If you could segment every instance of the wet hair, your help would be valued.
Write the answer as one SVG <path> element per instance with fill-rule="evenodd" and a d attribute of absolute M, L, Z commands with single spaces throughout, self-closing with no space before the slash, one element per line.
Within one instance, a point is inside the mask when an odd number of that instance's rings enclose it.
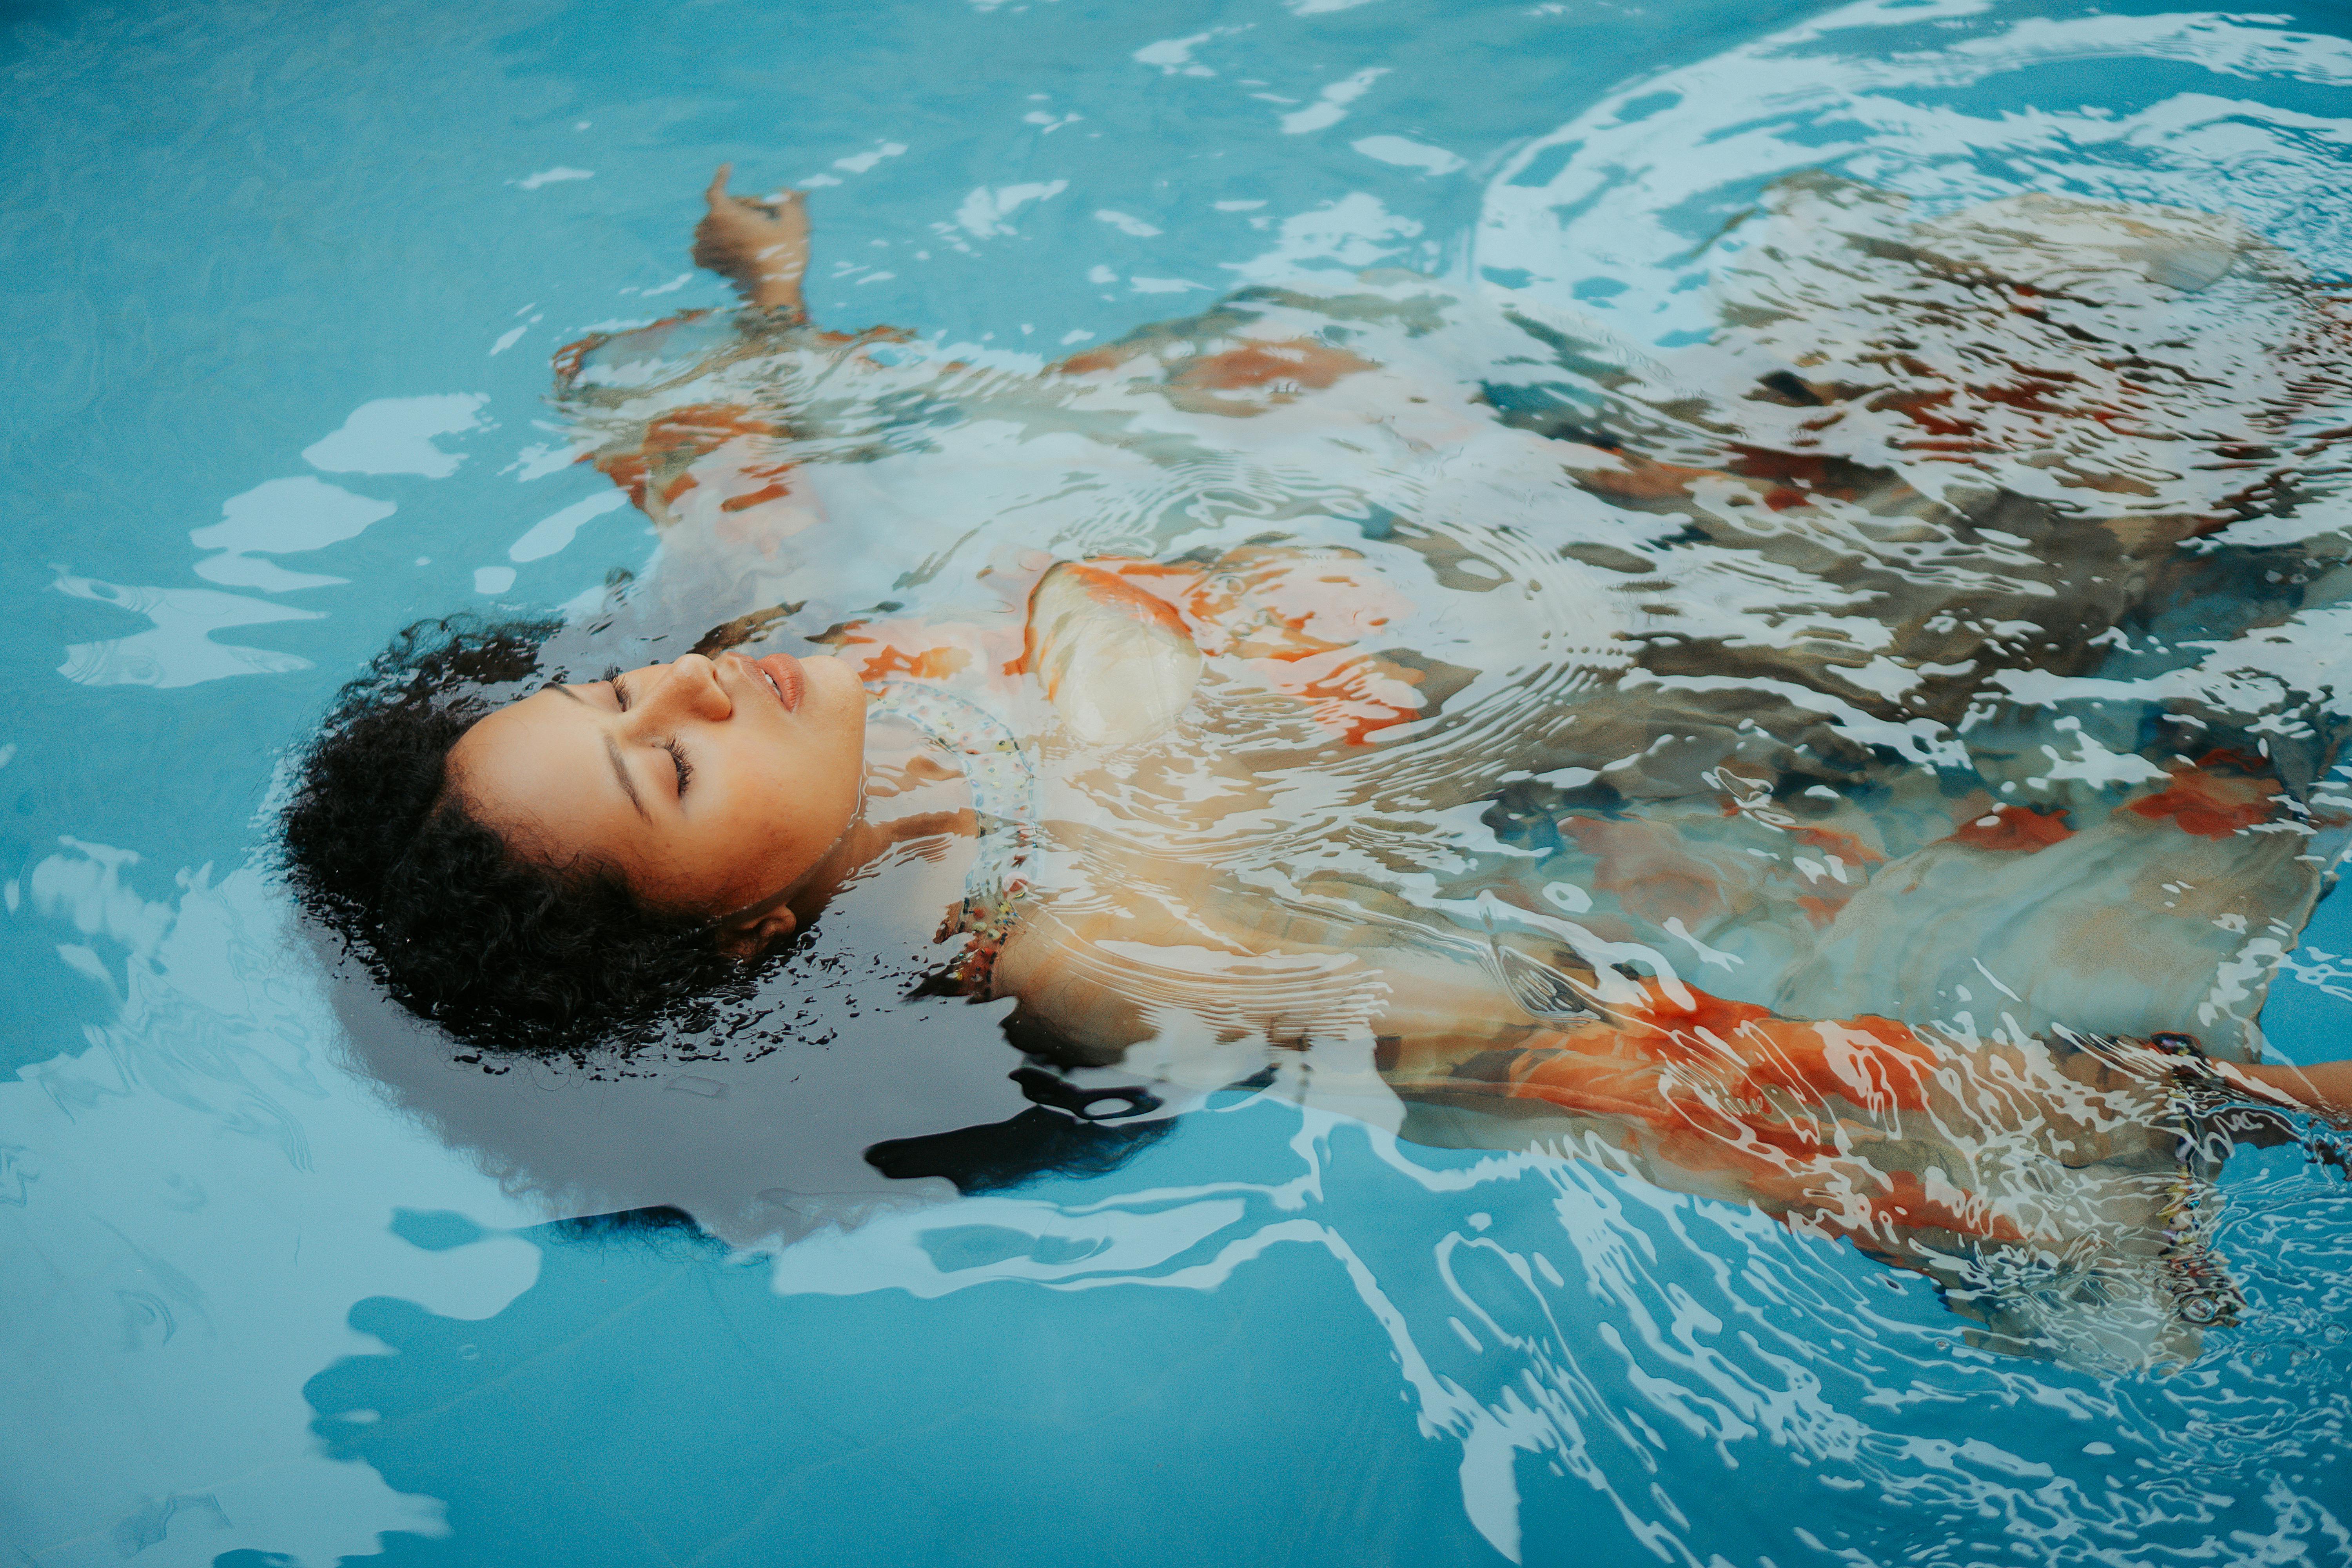
<path fill-rule="evenodd" d="M 447 784 L 447 756 L 458 739 L 496 704 L 487 691 L 532 678 L 554 622 L 481 623 L 467 616 L 414 624 L 341 692 L 320 733 L 298 757 L 291 797 L 279 820 L 283 870 L 303 908 L 341 936 L 398 1004 L 467 1045 L 499 1053 L 577 1054 L 601 1043 L 640 1043 L 674 1026 L 692 1029 L 716 1000 L 748 988 L 752 967 L 721 953 L 701 917 L 656 908 L 635 895 L 614 868 L 584 861 L 553 866 L 527 858 L 474 816 Z"/>

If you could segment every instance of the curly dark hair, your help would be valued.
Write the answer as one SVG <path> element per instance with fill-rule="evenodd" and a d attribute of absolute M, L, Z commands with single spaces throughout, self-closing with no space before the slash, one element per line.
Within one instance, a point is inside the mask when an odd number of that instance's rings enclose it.
<path fill-rule="evenodd" d="M 279 820 L 284 870 L 303 908 L 341 936 L 399 1004 L 467 1045 L 499 1053 L 578 1054 L 599 1044 L 644 1042 L 667 1026 L 699 1027 L 715 1003 L 750 988 L 753 968 L 719 952 L 702 917 L 658 909 L 637 897 L 614 868 L 587 862 L 551 867 L 519 856 L 446 788 L 446 757 L 459 737 L 495 705 L 488 692 L 532 678 L 555 622 L 486 624 L 464 616 L 414 624 L 341 692 L 318 736 L 299 757 L 293 794 Z"/>

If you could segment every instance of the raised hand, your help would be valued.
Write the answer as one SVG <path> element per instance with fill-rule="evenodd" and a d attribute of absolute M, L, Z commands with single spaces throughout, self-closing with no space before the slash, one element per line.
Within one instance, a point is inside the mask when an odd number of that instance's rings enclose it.
<path fill-rule="evenodd" d="M 721 163 L 706 191 L 707 212 L 696 226 L 692 258 L 696 264 L 729 278 L 754 308 L 803 310 L 802 281 L 808 263 L 810 229 L 803 192 L 782 191 L 764 201 L 733 196 L 727 190 L 732 164 Z"/>

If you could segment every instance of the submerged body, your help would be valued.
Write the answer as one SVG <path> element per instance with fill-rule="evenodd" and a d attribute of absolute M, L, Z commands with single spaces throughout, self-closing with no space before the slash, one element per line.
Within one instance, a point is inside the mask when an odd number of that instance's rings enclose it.
<path fill-rule="evenodd" d="M 1435 1142 L 1557 1142 L 1835 1235 L 1943 1279 L 1954 1300 L 2019 1345 L 2052 1331 L 2011 1287 L 2021 1271 L 2132 1321 L 2103 1331 L 2157 1352 L 2230 1310 L 2195 1218 L 2210 1157 L 2153 1036 L 2243 1065 L 2235 1088 L 2292 1104 L 2352 1096 L 2255 1065 L 2263 986 L 2311 908 L 2352 807 L 2325 791 L 2341 729 L 2329 692 L 2300 668 L 2246 660 L 2231 632 L 2326 618 L 2344 586 L 2333 549 L 2278 526 L 2329 473 L 2345 324 L 2278 254 L 2218 219 L 2034 197 L 1918 226 L 1878 193 L 1823 181 L 1788 187 L 1715 342 L 1673 367 L 1403 274 L 1352 279 L 1334 296 L 1266 290 L 1035 371 L 941 361 L 891 333 L 827 334 L 799 321 L 793 288 L 753 275 L 747 318 L 687 317 L 566 350 L 560 389 L 597 462 L 666 531 L 660 572 L 614 614 L 638 629 L 721 620 L 693 656 L 540 695 L 492 717 L 451 754 L 455 783 L 526 838 L 624 865 L 750 952 L 803 923 L 860 864 L 978 832 L 980 874 L 945 928 L 953 987 L 1017 1004 L 1007 1029 L 1039 1062 L 1204 1089 L 1257 1077 Z M 927 802 L 897 820 L 837 798 L 841 769 L 774 763 L 791 795 L 760 834 L 727 826 L 787 733 L 837 747 L 862 685 L 929 736 L 867 795 Z M 1020 808 L 956 802 L 952 776 L 1019 752 Z"/>

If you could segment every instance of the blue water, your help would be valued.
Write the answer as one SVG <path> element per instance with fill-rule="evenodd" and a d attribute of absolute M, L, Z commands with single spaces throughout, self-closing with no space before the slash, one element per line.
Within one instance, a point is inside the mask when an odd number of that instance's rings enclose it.
<path fill-rule="evenodd" d="M 6 388 L 0 738 L 0 1539 L 32 1563 L 646 1564 L 2352 1562 L 2352 1205 L 2294 1147 L 2234 1159 L 2223 1238 L 2251 1306 L 2187 1371 L 2106 1376 L 1972 1350 L 1926 1282 L 1734 1210 L 1552 1160 L 1437 1152 L 1238 1093 L 1211 1103 L 1118 1171 L 825 1228 L 783 1250 L 742 1249 L 651 1210 L 673 1205 L 723 1236 L 757 1191 L 830 1191 L 775 1143 L 828 1107 L 882 1139 L 1013 1115 L 1013 1057 L 985 1016 L 845 1019 L 817 1101 L 772 1063 L 668 1069 L 637 1079 L 476 1071 L 352 1035 L 259 862 L 275 766 L 349 672 L 420 614 L 563 606 L 647 557 L 648 531 L 549 428 L 547 355 L 587 330 L 727 297 L 684 258 L 698 187 L 722 159 L 751 186 L 817 181 L 814 312 L 1043 356 L 1194 308 L 1273 266 L 1408 266 L 1578 303 L 1634 341 L 1668 346 L 1704 327 L 1688 258 L 1776 174 L 1822 162 L 1946 206 L 2030 187 L 2233 209 L 2329 277 L 2352 266 L 2352 16 L 2336 5 L 2241 14 L 1945 0 L 1880 4 L 1041 3 L 83 6 L 0 7 Z M 2288 1060 L 2352 1057 L 2352 906 L 2326 901 L 2263 1016 Z M 378 400 L 432 398 L 438 432 L 320 447 Z"/>

